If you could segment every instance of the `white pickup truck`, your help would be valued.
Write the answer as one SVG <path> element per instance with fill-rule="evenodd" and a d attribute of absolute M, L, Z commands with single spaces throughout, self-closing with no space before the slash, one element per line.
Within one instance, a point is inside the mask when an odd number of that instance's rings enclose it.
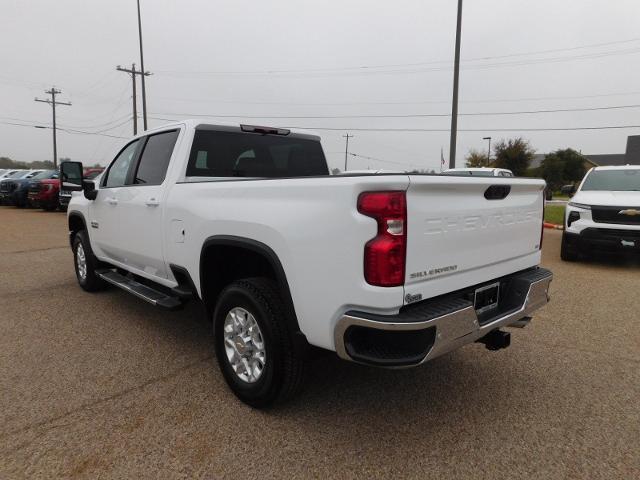
<path fill-rule="evenodd" d="M 594 167 L 586 174 L 577 191 L 573 186 L 563 187 L 563 191 L 573 196 L 565 209 L 564 230 L 562 239 L 561 256 L 564 261 L 576 261 L 580 256 L 597 252 L 610 253 L 640 253 L 640 165 L 625 165 L 627 166 Z"/>
<path fill-rule="evenodd" d="M 510 335 L 500 327 L 527 325 L 532 312 L 547 303 L 552 273 L 540 267 L 544 181 L 527 179 L 400 174 L 330 175 L 318 136 L 283 129 L 242 125 L 211 125 L 189 120 L 146 132 L 127 143 L 95 182 L 83 180 L 81 163 L 65 162 L 61 167 L 62 188 L 74 192 L 68 208 L 68 223 L 78 283 L 89 292 L 111 283 L 157 306 L 176 309 L 190 299 L 202 301 L 212 322 L 218 363 L 230 388 L 243 401 L 258 408 L 292 396 L 300 387 L 309 354 L 318 348 L 336 352 L 343 359 L 381 367 L 413 367 L 475 340 L 495 350 L 509 345 Z"/>

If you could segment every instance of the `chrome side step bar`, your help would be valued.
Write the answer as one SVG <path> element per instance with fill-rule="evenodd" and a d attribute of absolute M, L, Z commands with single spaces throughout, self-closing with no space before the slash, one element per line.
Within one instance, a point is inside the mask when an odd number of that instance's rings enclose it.
<path fill-rule="evenodd" d="M 171 310 L 179 309 L 183 304 L 181 300 L 177 297 L 165 294 L 146 285 L 140 283 L 113 270 L 108 269 L 106 270 L 99 270 L 95 272 L 105 281 L 126 291 L 139 298 L 148 302 L 155 306 Z"/>

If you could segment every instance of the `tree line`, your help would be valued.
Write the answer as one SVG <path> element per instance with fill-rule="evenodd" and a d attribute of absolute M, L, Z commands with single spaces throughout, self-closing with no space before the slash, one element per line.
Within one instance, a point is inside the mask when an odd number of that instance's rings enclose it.
<path fill-rule="evenodd" d="M 535 151 L 527 140 L 519 137 L 514 139 L 501 140 L 494 145 L 492 149 L 493 155 L 471 149 L 465 158 L 467 167 L 484 167 L 505 168 L 511 170 L 515 176 L 522 176 L 544 178 L 552 191 L 558 191 L 562 185 L 581 181 L 587 170 L 587 158 L 572 148 L 559 149 L 545 155 L 539 167 L 530 167 L 535 154 Z"/>
<path fill-rule="evenodd" d="M 53 162 L 48 160 L 42 161 L 34 161 L 30 162 L 18 161 L 14 160 L 9 157 L 1 156 L 0 159 L 0 169 L 37 169 L 50 170 L 54 169 Z M 59 160 L 60 163 L 66 161 L 71 161 L 71 158 L 65 157 L 61 157 Z M 102 165 L 95 163 L 92 167 L 99 167 Z"/>
<path fill-rule="evenodd" d="M 53 161 L 39 161 L 27 162 L 17 161 L 10 158 L 2 156 L 0 159 L 0 169 L 53 169 Z"/>

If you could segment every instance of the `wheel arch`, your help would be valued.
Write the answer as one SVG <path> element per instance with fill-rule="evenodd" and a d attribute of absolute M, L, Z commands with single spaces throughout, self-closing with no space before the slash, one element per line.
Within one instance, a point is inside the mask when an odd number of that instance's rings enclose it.
<path fill-rule="evenodd" d="M 83 229 L 88 231 L 86 221 L 84 216 L 81 212 L 73 211 L 68 214 L 68 218 L 69 238 L 71 246 L 73 246 L 73 242 L 76 234 Z"/>
<path fill-rule="evenodd" d="M 222 289 L 231 282 L 247 276 L 266 276 L 271 278 L 276 282 L 287 311 L 286 322 L 289 330 L 293 336 L 295 347 L 308 346 L 306 338 L 300 329 L 286 273 L 278 256 L 269 246 L 263 243 L 249 238 L 227 235 L 217 235 L 209 237 L 204 241 L 201 251 L 199 270 L 201 297 L 207 306 L 213 311 L 213 305 Z M 238 275 L 223 270 L 231 263 L 237 266 L 239 260 L 240 268 Z M 211 271 L 217 267 L 222 270 L 222 275 L 217 276 Z"/>

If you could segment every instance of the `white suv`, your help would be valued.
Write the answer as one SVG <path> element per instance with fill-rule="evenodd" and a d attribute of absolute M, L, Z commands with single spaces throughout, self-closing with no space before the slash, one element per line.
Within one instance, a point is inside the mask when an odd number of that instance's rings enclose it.
<path fill-rule="evenodd" d="M 577 191 L 566 207 L 564 224 L 565 228 L 562 239 L 561 256 L 563 260 L 574 261 L 581 255 L 596 251 L 613 252 L 640 252 L 640 164 L 611 167 L 597 167 L 590 170 L 585 176 Z"/>

